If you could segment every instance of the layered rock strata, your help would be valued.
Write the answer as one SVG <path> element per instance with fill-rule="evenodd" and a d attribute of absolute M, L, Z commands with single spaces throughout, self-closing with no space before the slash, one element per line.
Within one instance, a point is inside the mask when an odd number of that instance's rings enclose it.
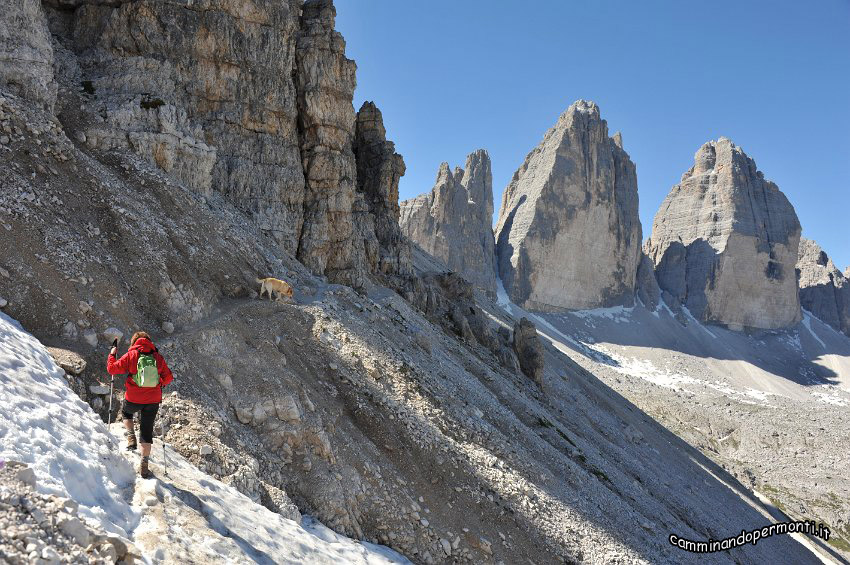
<path fill-rule="evenodd" d="M 82 87 L 88 103 L 103 119 L 85 130 L 86 144 L 97 149 L 130 148 L 200 193 L 221 192 L 254 218 L 265 231 L 274 235 L 286 251 L 295 254 L 302 231 L 306 178 L 302 167 L 294 75 L 296 42 L 300 34 L 300 3 L 294 0 L 286 2 L 218 0 L 213 9 L 201 10 L 191 5 L 144 1 L 112 5 L 95 2 L 80 2 L 69 18 L 68 29 L 58 29 L 59 18 L 51 18 L 56 32 L 64 33 L 67 45 L 78 54 Z"/>
<path fill-rule="evenodd" d="M 794 209 L 783 193 L 758 170 L 754 161 L 727 138 L 705 143 L 697 152 L 694 165 L 666 197 L 655 217 L 652 234 L 646 245 L 647 253 L 654 263 L 660 287 L 688 308 L 693 315 L 702 321 L 723 324 L 735 329 L 750 328 L 774 329 L 789 326 L 800 320 L 800 306 L 794 269 L 797 259 L 800 225 Z"/>
<path fill-rule="evenodd" d="M 351 101 L 356 83 L 354 62 L 345 57 L 345 41 L 334 29 L 335 8 L 330 0 L 316 0 L 304 4 L 301 19 L 301 28 L 295 48 L 296 70 L 295 80 L 298 104 L 298 122 L 302 164 L 305 176 L 304 223 L 296 256 L 313 272 L 327 274 L 331 280 L 357 287 L 362 286 L 365 257 L 362 240 L 357 237 L 352 220 L 357 180 L 357 173 L 353 150 L 355 115 Z"/>
<path fill-rule="evenodd" d="M 102 2 L 91 0 L 53 0 L 46 3 L 47 17 L 37 2 L 16 6 L 30 26 L 13 38 L 14 44 L 45 64 L 29 64 L 29 91 L 48 90 L 53 59 L 46 21 L 56 39 L 58 73 L 95 117 L 70 134 L 93 150 L 130 149 L 201 194 L 221 193 L 245 212 L 288 253 L 294 255 L 314 273 L 327 275 L 330 281 L 361 287 L 367 272 L 409 273 L 409 256 L 397 230 L 397 179 L 403 172 L 403 161 L 386 143 L 378 109 L 366 109 L 359 139 L 355 141 L 356 117 L 352 104 L 356 65 L 345 56 L 345 40 L 334 29 L 335 9 L 331 0 L 216 0 L 199 5 L 141 0 L 137 2 Z M 4 88 L 14 90 L 16 67 L 5 66 Z M 41 102 L 50 97 L 38 91 L 29 98 Z M 358 167 L 355 150 L 365 157 Z M 0 55 L 17 52 L 7 46 Z"/>
<path fill-rule="evenodd" d="M 638 211 L 637 179 L 634 165 L 622 147 L 622 137 L 614 139 L 608 136 L 607 123 L 601 118 L 598 105 L 581 99 L 563 113 L 538 146 L 530 152 L 504 192 L 496 233 L 498 270 L 507 292 L 513 302 L 526 308 L 542 311 L 595 308 L 632 303 L 642 237 Z"/>
<path fill-rule="evenodd" d="M 490 158 L 485 150 L 480 149 L 468 155 L 464 169 L 456 167 L 453 173 L 446 162 L 441 164 L 434 187 L 430 192 L 402 202 L 400 223 L 403 233 L 429 253 L 439 259 L 450 269 L 458 273 L 472 283 L 494 295 L 496 291 L 495 244 L 492 226 L 493 207 L 492 178 Z"/>
<path fill-rule="evenodd" d="M 835 329 L 850 336 L 850 283 L 845 274 L 838 270 L 832 261 L 816 242 L 801 237 L 796 268 L 798 274 L 800 302 L 802 307 Z"/>

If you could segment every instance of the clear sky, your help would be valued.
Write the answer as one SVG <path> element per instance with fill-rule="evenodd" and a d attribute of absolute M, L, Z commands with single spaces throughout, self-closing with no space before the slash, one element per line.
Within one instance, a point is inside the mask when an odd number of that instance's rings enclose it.
<path fill-rule="evenodd" d="M 497 0 L 337 0 L 337 28 L 346 38 L 348 56 L 358 63 L 355 109 L 365 100 L 374 100 L 383 113 L 388 134 L 408 166 L 400 187 L 402 200 L 431 189 L 440 163 L 463 166 L 467 154 L 480 147 L 488 150 L 492 160 L 496 214 L 504 187 L 529 152 L 572 101 L 582 98 L 597 101 L 611 133 L 622 131 L 625 148 L 637 166 L 641 218 L 645 239 L 661 201 L 692 163 L 694 153 L 704 142 L 724 135 L 743 148 L 768 178 L 777 183 L 795 207 L 806 237 L 817 240 L 843 271 L 850 259 L 850 0 L 715 0 L 711 2 L 608 0 L 536 0 L 532 2 Z"/>

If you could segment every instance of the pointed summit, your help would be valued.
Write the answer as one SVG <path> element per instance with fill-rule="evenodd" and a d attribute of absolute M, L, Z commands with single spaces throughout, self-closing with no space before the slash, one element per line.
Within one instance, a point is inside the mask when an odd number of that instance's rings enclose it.
<path fill-rule="evenodd" d="M 592 308 L 632 303 L 642 235 L 638 212 L 637 180 L 634 164 L 616 141 L 608 136 L 607 123 L 601 118 L 598 106 L 592 102 L 579 99 L 564 112 L 539 145 L 530 152 L 504 192 L 496 233 L 499 272 L 508 294 L 514 302 L 526 308 L 545 311 Z"/>

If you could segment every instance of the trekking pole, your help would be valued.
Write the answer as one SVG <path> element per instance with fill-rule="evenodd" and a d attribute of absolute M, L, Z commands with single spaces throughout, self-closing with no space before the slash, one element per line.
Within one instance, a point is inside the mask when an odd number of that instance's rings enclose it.
<path fill-rule="evenodd" d="M 108 430 L 111 426 L 112 416 L 112 407 L 114 392 L 114 375 L 110 375 L 110 398 L 109 402 L 108 425 Z M 118 340 L 117 338 L 113 340 L 112 347 L 117 349 L 118 344 Z"/>
<path fill-rule="evenodd" d="M 163 455 L 164 473 L 166 477 L 168 476 L 167 467 L 167 458 L 166 449 L 165 438 L 164 417 L 161 420 L 161 427 L 162 443 Z"/>
<path fill-rule="evenodd" d="M 111 426 L 112 418 L 112 405 L 114 393 L 114 375 L 111 375 L 110 394 L 109 406 L 108 425 L 108 430 Z"/>

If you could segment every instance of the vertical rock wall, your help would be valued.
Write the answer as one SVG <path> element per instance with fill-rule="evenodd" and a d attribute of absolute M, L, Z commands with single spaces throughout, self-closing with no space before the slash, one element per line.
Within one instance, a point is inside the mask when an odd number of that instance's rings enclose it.
<path fill-rule="evenodd" d="M 636 168 L 622 147 L 622 138 L 612 139 L 596 103 L 580 100 L 563 113 L 538 146 L 531 151 L 505 190 L 496 231 L 498 269 L 508 294 L 515 303 L 530 309 L 548 311 L 602 307 L 632 303 L 642 238 L 638 210 Z"/>
<path fill-rule="evenodd" d="M 381 112 L 373 102 L 365 102 L 357 114 L 355 132 L 354 151 L 357 169 L 358 191 L 364 200 L 374 223 L 373 231 L 378 244 L 377 253 L 368 253 L 370 270 L 392 275 L 408 275 L 412 273 L 411 252 L 409 241 L 404 238 L 399 227 L 399 182 L 406 169 L 402 156 L 395 152 L 395 145 L 386 139 L 386 133 Z M 369 234 L 368 229 L 363 238 L 368 241 Z"/>
<path fill-rule="evenodd" d="M 79 84 L 64 85 L 80 94 L 97 119 L 88 121 L 82 138 L 94 150 L 128 149 L 138 153 L 201 194 L 220 192 L 244 211 L 285 250 L 317 274 L 326 274 L 331 281 L 362 288 L 366 272 L 410 273 L 409 248 L 397 229 L 398 178 L 404 173 L 403 161 L 386 139 L 379 110 L 367 105 L 358 126 L 352 104 L 356 65 L 345 56 L 345 40 L 334 30 L 335 10 L 332 0 L 203 0 L 198 2 L 51 0 L 47 3 L 53 31 L 75 66 Z M 23 19 L 44 23 L 41 36 L 32 26 L 15 41 L 19 51 L 30 44 L 48 71 L 53 58 L 43 13 L 33 16 L 26 11 L 41 10 L 39 3 L 14 4 Z M 31 64 L 30 83 L 38 85 L 48 80 Z M 355 149 L 363 162 L 356 163 Z"/>
<path fill-rule="evenodd" d="M 86 130 L 87 144 L 96 149 L 131 148 L 199 192 L 219 191 L 249 214 L 289 252 L 295 253 L 303 220 L 304 182 L 297 125 L 298 112 L 293 76 L 296 37 L 299 31 L 300 2 L 296 0 L 209 0 L 195 4 L 144 0 L 111 4 L 82 0 L 73 12 L 70 34 L 64 41 L 78 56 L 88 103 L 103 119 Z"/>
<path fill-rule="evenodd" d="M 296 46 L 296 84 L 298 107 L 298 122 L 302 164 L 305 176 L 304 221 L 297 254 L 298 259 L 314 272 L 327 274 L 332 281 L 356 287 L 362 286 L 365 259 L 362 242 L 356 236 L 352 221 L 352 212 L 356 189 L 356 166 L 352 147 L 355 127 L 355 116 L 352 100 L 356 83 L 354 62 L 346 58 L 344 38 L 334 30 L 335 9 L 331 0 L 313 0 L 304 3 L 301 19 L 301 27 Z"/>
<path fill-rule="evenodd" d="M 450 269 L 458 273 L 471 283 L 495 295 L 496 290 L 495 245 L 492 227 L 493 201 L 491 165 L 489 155 L 481 148 L 468 156 L 464 169 L 456 168 L 453 173 L 446 162 L 441 165 L 435 185 L 430 192 L 401 203 L 401 216 L 400 223 L 403 233 L 429 253 L 443 261 Z"/>
<path fill-rule="evenodd" d="M 655 217 L 652 234 L 646 245 L 647 253 L 654 262 L 659 286 L 688 307 L 692 314 L 703 321 L 724 324 L 736 329 L 748 327 L 768 329 L 786 327 L 800 321 L 800 306 L 794 269 L 797 259 L 800 225 L 793 207 L 774 183 L 765 180 L 754 161 L 728 139 L 722 138 L 703 145 L 695 155 L 695 164 L 669 193 Z"/>

